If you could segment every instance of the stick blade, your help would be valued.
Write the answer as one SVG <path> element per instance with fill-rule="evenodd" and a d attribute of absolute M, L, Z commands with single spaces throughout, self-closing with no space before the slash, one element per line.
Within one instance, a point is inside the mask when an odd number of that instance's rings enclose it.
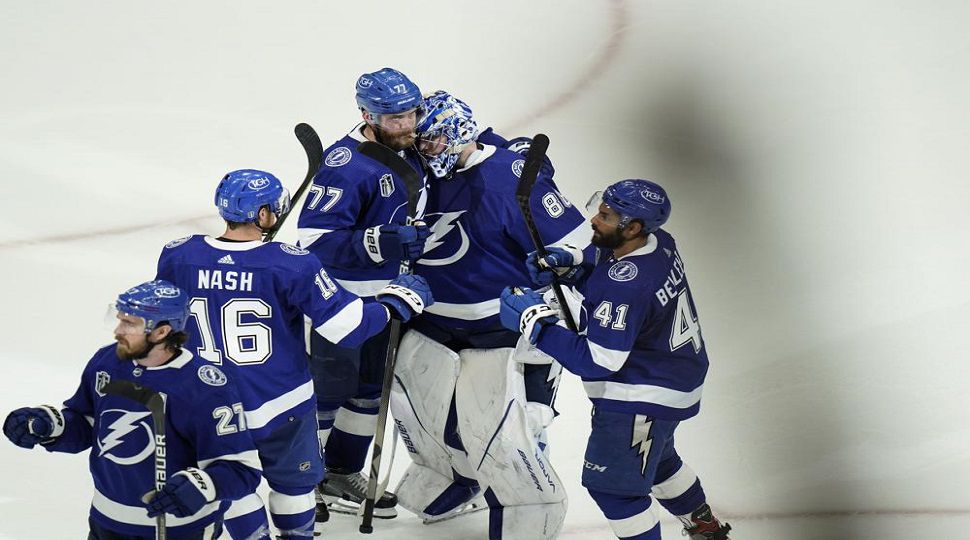
<path fill-rule="evenodd" d="M 528 151 L 518 187 L 516 193 L 517 197 L 529 197 L 533 186 L 536 180 L 549 145 L 549 139 L 545 134 L 539 133 L 534 136 Z"/>

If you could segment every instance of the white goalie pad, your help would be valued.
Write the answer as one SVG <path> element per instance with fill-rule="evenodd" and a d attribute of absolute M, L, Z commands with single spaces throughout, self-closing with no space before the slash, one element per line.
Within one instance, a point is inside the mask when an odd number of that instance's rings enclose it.
<path fill-rule="evenodd" d="M 475 478 L 464 453 L 445 444 L 444 430 L 460 367 L 459 354 L 412 329 L 406 333 L 399 346 L 395 370 L 395 379 L 390 398 L 390 408 L 396 427 L 412 461 L 396 490 L 400 505 L 426 519 L 430 517 L 424 511 L 451 483 L 453 468 L 466 477 Z"/>
<path fill-rule="evenodd" d="M 561 528 L 566 508 L 566 491 L 538 443 L 538 436 L 552 418 L 552 409 L 539 404 L 526 404 L 522 364 L 513 359 L 513 348 L 498 349 L 468 349 L 460 352 L 461 368 L 456 391 L 459 430 L 470 461 L 483 488 L 489 487 L 505 509 L 505 515 L 516 519 L 503 519 L 503 539 L 526 538 L 555 538 Z M 528 511 L 511 510 L 511 507 L 528 507 Z M 536 531 L 543 531 L 540 537 Z"/>

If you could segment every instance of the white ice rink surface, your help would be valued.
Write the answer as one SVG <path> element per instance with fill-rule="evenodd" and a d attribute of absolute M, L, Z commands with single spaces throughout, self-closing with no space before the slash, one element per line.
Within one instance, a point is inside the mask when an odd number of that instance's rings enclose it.
<path fill-rule="evenodd" d="M 692 281 L 711 363 L 702 412 L 677 430 L 680 452 L 701 477 L 714 507 L 733 524 L 739 540 L 970 538 L 970 432 L 965 415 L 970 380 L 970 278 L 970 184 L 966 181 L 970 143 L 970 42 L 965 35 L 970 9 L 965 1 L 730 2 L 719 0 L 416 2 L 84 2 L 0 2 L 0 176 L 2 184 L 0 410 L 61 401 L 72 393 L 85 360 L 111 336 L 101 321 L 105 306 L 120 290 L 151 277 L 162 243 L 195 232 L 221 233 L 210 201 L 215 184 L 227 170 L 250 167 L 271 170 L 294 190 L 306 167 L 291 127 L 309 121 L 328 145 L 356 123 L 352 88 L 358 74 L 389 65 L 406 72 L 427 91 L 444 88 L 468 101 L 482 123 L 510 136 L 547 132 L 561 188 L 575 203 L 621 177 L 651 177 L 667 186 L 675 209 L 668 228 L 677 238 Z M 82 539 L 91 487 L 85 457 L 27 451 L 0 440 L 0 539 Z M 575 377 L 566 376 L 557 405 L 562 414 L 551 429 L 552 459 L 571 496 L 562 538 L 611 538 L 608 527 L 578 481 L 590 407 Z M 374 538 L 484 539 L 484 513 L 429 528 L 408 515 L 377 523 Z M 356 533 L 356 520 L 336 515 L 326 537 L 349 538 Z M 665 516 L 664 538 L 680 538 L 678 525 Z M 399 478 L 408 457 L 402 451 L 391 475 Z M 294 241 L 293 219 L 279 239 Z"/>

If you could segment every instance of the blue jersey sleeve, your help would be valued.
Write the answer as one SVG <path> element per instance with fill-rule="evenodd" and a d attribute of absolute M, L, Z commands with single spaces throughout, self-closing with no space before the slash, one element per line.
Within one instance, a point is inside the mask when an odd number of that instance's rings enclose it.
<path fill-rule="evenodd" d="M 184 407 L 191 407 L 190 413 L 177 416 L 180 422 L 176 424 L 187 440 L 194 441 L 198 466 L 208 474 L 216 488 L 216 499 L 234 500 L 254 492 L 259 484 L 261 476 L 261 465 L 255 445 L 245 425 L 242 403 L 232 384 L 220 387 L 207 387 L 195 393 L 193 401 L 180 403 Z"/>
<path fill-rule="evenodd" d="M 561 194 L 552 179 L 540 172 L 530 196 L 530 206 L 535 224 L 540 237 L 546 246 L 558 245 L 568 243 L 581 249 L 588 245 L 592 234 L 590 229 L 585 225 L 585 219 L 572 203 Z M 535 250 L 534 246 L 518 207 L 514 211 L 516 216 L 507 220 L 508 225 L 507 231 L 527 253 Z"/>
<path fill-rule="evenodd" d="M 610 282 L 609 287 L 600 287 L 583 303 L 588 313 L 586 335 L 578 334 L 558 325 L 543 327 L 537 343 L 538 348 L 558 361 L 568 370 L 584 378 L 599 378 L 608 376 L 622 369 L 634 346 L 639 330 L 651 316 L 653 303 L 643 298 L 638 287 Z M 590 289 L 597 286 L 592 282 Z"/>
<path fill-rule="evenodd" d="M 300 232 L 300 247 L 311 250 L 326 266 L 351 269 L 375 265 L 364 249 L 363 236 L 366 225 L 359 223 L 365 205 L 369 204 L 370 195 L 365 188 L 366 184 L 358 176 L 368 173 L 350 165 L 339 168 L 323 167 L 314 178 L 300 214 L 298 225 Z"/>
<path fill-rule="evenodd" d="M 337 284 L 321 266 L 307 263 L 303 265 L 298 273 L 294 274 L 290 289 L 292 296 L 303 311 L 311 319 L 314 330 L 333 343 L 345 347 L 355 347 L 360 345 L 367 339 L 383 330 L 390 319 L 389 312 L 382 304 L 375 302 L 366 302 Z M 305 261 L 312 261 L 312 257 L 307 257 Z"/>
<path fill-rule="evenodd" d="M 92 393 L 95 384 L 91 359 L 82 374 L 81 381 L 75 393 L 65 402 L 62 411 L 65 422 L 64 432 L 54 440 L 41 444 L 50 452 L 77 453 L 84 451 L 91 447 L 93 443 L 94 400 Z"/>

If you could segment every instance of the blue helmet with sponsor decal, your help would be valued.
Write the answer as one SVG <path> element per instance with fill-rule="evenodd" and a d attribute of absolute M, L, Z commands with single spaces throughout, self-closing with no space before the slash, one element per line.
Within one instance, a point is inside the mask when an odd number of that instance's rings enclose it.
<path fill-rule="evenodd" d="M 391 114 L 397 114 L 421 107 L 422 101 L 422 95 L 420 89 L 406 75 L 392 68 L 386 67 L 378 71 L 361 75 L 356 84 L 356 101 L 359 107 L 372 115 Z"/>
<path fill-rule="evenodd" d="M 635 219 L 642 221 L 645 234 L 655 231 L 665 224 L 671 214 L 671 205 L 670 200 L 664 189 L 658 184 L 649 180 L 637 179 L 625 179 L 611 185 L 602 193 L 602 202 L 620 215 L 620 228 L 624 227 L 631 221 Z"/>
<path fill-rule="evenodd" d="M 289 193 L 275 176 L 267 172 L 250 169 L 243 169 L 230 172 L 223 177 L 215 191 L 215 202 L 220 214 L 225 220 L 233 222 L 257 222 L 259 209 L 266 205 L 278 217 L 289 210 Z"/>
<path fill-rule="evenodd" d="M 189 299 L 187 294 L 170 282 L 163 280 L 155 280 L 137 285 L 118 295 L 115 305 L 117 312 L 142 318 L 145 322 L 145 332 L 150 334 L 161 322 L 167 322 L 171 327 L 173 332 L 182 332 L 189 317 Z"/>
<path fill-rule="evenodd" d="M 424 101 L 425 115 L 417 127 L 419 138 L 418 148 L 428 159 L 428 163 L 434 175 L 438 178 L 448 177 L 458 160 L 464 145 L 477 139 L 479 130 L 471 109 L 465 102 L 446 92 L 439 90 L 426 97 Z"/>

